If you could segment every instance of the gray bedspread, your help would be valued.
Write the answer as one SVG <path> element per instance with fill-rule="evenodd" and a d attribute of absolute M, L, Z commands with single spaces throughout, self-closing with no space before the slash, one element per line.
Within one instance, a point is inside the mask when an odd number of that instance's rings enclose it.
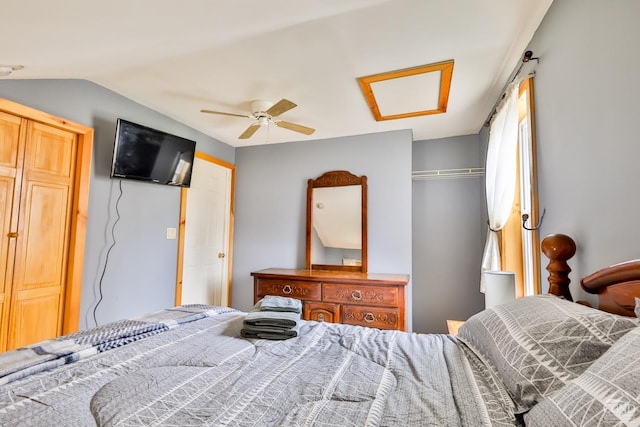
<path fill-rule="evenodd" d="M 453 426 L 514 425 L 512 403 L 491 372 L 453 337 L 446 335 L 422 335 L 335 324 L 301 321 L 299 337 L 283 341 L 242 339 L 239 335 L 245 313 L 202 307 L 203 316 L 183 315 L 179 311 L 167 312 L 168 318 L 180 318 L 168 323 L 161 313 L 145 318 L 147 322 L 169 325 L 161 332 L 101 351 L 88 357 L 14 381 L 0 387 L 0 426 L 149 426 L 153 425 L 176 426 Z M 100 340 L 95 334 L 83 334 L 84 340 L 97 348 Z M 103 327 L 99 335 L 115 336 L 119 333 L 106 334 Z"/>

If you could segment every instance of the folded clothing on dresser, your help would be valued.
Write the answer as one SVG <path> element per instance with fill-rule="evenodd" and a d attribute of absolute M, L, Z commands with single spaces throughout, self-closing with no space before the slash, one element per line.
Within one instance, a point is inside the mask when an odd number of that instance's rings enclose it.
<path fill-rule="evenodd" d="M 259 301 L 245 317 L 241 331 L 241 336 L 245 338 L 256 338 L 280 340 L 298 336 L 301 307 L 301 301 L 290 298 L 282 297 L 267 296 Z M 280 310 L 271 310 L 271 307 L 278 307 Z M 268 303 L 265 307 L 265 299 Z"/>

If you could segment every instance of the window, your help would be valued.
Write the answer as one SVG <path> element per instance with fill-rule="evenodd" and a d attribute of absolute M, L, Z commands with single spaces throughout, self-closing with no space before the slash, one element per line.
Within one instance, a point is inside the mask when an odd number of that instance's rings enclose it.
<path fill-rule="evenodd" d="M 537 182 L 534 113 L 533 90 L 533 78 L 529 77 L 522 82 L 519 87 L 518 108 L 518 132 L 517 185 L 510 217 L 501 233 L 502 257 L 501 261 L 503 270 L 516 272 L 516 295 L 520 297 L 541 293 L 540 274 L 539 237 L 536 229 L 539 219 L 537 191 Z M 523 225 L 523 214 L 527 219 Z"/>

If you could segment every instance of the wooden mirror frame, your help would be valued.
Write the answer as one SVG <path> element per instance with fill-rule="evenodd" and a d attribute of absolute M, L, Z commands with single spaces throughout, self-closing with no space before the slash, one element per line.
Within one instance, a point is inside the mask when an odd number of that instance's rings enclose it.
<path fill-rule="evenodd" d="M 350 271 L 367 273 L 367 179 L 364 175 L 359 177 L 347 171 L 339 170 L 327 172 L 315 179 L 308 179 L 307 198 L 306 239 L 306 270 L 327 270 Z M 357 266 L 334 265 L 320 264 L 312 264 L 311 258 L 312 234 L 312 216 L 313 188 L 330 187 L 351 186 L 353 185 L 361 185 L 361 241 L 361 265 Z"/>

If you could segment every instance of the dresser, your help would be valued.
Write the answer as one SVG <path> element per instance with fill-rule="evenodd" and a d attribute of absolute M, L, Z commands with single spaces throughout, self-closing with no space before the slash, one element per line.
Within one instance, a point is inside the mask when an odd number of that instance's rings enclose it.
<path fill-rule="evenodd" d="M 383 329 L 405 330 L 405 296 L 409 275 L 399 274 L 378 274 L 342 271 L 295 269 L 281 269 L 272 268 L 250 273 L 254 279 L 254 303 L 268 294 L 299 299 L 303 302 L 303 319 L 365 326 Z"/>

